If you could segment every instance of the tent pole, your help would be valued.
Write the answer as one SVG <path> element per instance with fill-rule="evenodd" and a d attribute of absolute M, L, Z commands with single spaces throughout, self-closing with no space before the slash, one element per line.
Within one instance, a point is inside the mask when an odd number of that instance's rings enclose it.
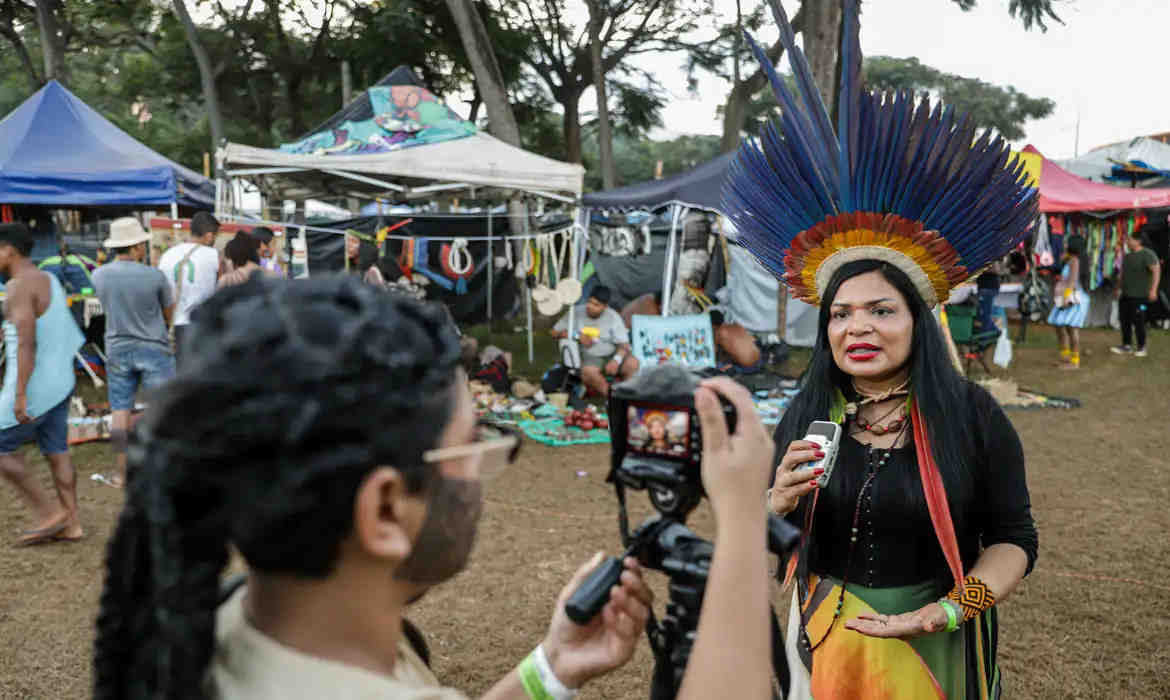
<path fill-rule="evenodd" d="M 572 239 L 570 265 L 570 269 L 574 278 L 579 280 L 580 276 L 578 248 L 578 244 L 577 231 L 574 229 L 571 234 L 573 238 Z M 567 327 L 571 336 L 575 327 L 575 310 L 577 301 L 569 305 Z M 581 209 L 577 208 L 575 212 L 574 219 L 577 224 L 581 224 L 587 214 Z"/>
<path fill-rule="evenodd" d="M 533 325 L 531 291 L 526 284 L 522 287 L 525 298 L 527 333 L 528 355 L 528 362 L 531 366 L 534 362 Z M 529 219 L 527 211 L 527 202 L 525 201 L 522 206 L 523 220 L 522 229 L 526 237 L 530 233 L 529 226 Z M 527 239 L 525 239 L 525 245 L 527 245 Z M 524 280 L 527 282 L 527 275 Z"/>
<path fill-rule="evenodd" d="M 487 317 L 489 325 L 489 335 L 492 329 L 493 313 L 493 289 L 494 267 L 494 251 L 492 237 L 492 212 L 489 204 L 487 221 L 488 227 L 487 253 L 488 257 L 487 272 Z"/>
<path fill-rule="evenodd" d="M 673 265 L 676 248 L 676 230 L 681 211 L 681 206 L 676 204 L 672 208 L 671 226 L 665 264 L 661 312 L 661 316 L 669 316 L 670 294 L 672 286 Z"/>

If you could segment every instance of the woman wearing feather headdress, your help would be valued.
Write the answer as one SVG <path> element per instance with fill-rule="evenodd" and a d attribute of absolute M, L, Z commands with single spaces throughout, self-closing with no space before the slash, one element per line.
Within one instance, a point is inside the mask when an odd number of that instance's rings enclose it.
<path fill-rule="evenodd" d="M 1002 681 L 996 663 L 998 624 L 995 603 L 1009 596 L 1034 564 L 1037 548 L 1020 441 L 1002 410 L 986 392 L 960 375 L 949 360 L 943 334 L 931 311 L 956 286 L 1011 250 L 1031 229 L 1037 213 L 1037 192 L 1021 182 L 1022 170 L 1001 138 L 978 137 L 968 118 L 907 94 L 883 95 L 861 91 L 857 0 L 845 0 L 838 127 L 835 133 L 782 8 L 771 2 L 795 74 L 798 97 L 792 94 L 753 41 L 752 47 L 768 72 L 782 112 L 757 143 L 743 144 L 724 189 L 724 204 L 746 247 L 800 299 L 820 306 L 818 339 L 800 389 L 775 433 L 780 461 L 769 497 L 770 508 L 805 528 L 807 543 L 785 572 L 796 584 L 786 644 L 793 680 L 789 698 L 996 698 Z M 814 420 L 838 421 L 844 430 L 836 467 L 823 490 L 803 466 L 820 458 L 816 445 L 800 439 Z"/>

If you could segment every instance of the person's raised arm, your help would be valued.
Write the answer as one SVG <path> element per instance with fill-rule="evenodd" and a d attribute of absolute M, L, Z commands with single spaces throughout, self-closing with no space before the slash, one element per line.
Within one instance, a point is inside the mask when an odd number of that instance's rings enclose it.
<path fill-rule="evenodd" d="M 627 558 L 618 584 L 611 588 L 609 599 L 601 612 L 585 625 L 577 625 L 568 618 L 564 608 L 570 596 L 602 561 L 604 555 L 600 552 L 580 567 L 558 597 L 547 636 L 533 653 L 482 696 L 482 700 L 527 700 L 531 697 L 564 698 L 592 678 L 605 674 L 625 664 L 632 656 L 648 619 L 653 596 L 643 579 L 640 567 L 635 559 Z M 538 686 L 545 693 L 527 693 L 526 687 Z"/>
<path fill-rule="evenodd" d="M 771 676 L 766 525 L 766 515 L 761 496 L 761 486 L 767 483 L 773 460 L 774 442 L 763 426 L 746 389 L 727 378 L 706 379 L 694 395 L 703 437 L 702 478 L 716 516 L 715 547 L 694 645 L 678 696 L 682 700 L 707 700 L 711 698 L 762 699 L 771 697 Z M 736 432 L 729 435 L 716 393 L 721 394 L 733 403 L 737 416 Z"/>
<path fill-rule="evenodd" d="M 7 287 L 6 312 L 7 320 L 15 326 L 18 336 L 17 361 L 17 381 L 14 405 L 14 414 L 19 423 L 28 423 L 34 418 L 27 413 L 27 386 L 34 370 L 37 344 L 36 331 L 36 311 L 31 285 L 25 280 L 10 282 Z"/>

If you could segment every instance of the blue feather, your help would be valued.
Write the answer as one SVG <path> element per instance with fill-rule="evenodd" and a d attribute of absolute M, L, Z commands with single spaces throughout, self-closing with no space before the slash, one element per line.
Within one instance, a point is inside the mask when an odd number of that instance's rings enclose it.
<path fill-rule="evenodd" d="M 1012 162 L 1009 145 L 986 131 L 978 137 L 970 119 L 941 104 L 904 92 L 885 95 L 861 92 L 858 0 L 845 0 L 837 133 L 833 134 L 826 109 L 782 7 L 774 0 L 770 1 L 795 78 L 796 94 L 786 85 L 754 40 L 747 41 L 767 75 L 780 106 L 780 116 L 766 125 L 758 141 L 742 143 L 722 190 L 722 207 L 739 229 L 743 242 L 763 266 L 779 277 L 785 273 L 784 259 L 795 237 L 833 215 L 855 211 L 896 214 L 940 233 L 959 255 L 960 263 L 973 273 L 1009 250 L 1032 231 L 1037 214 L 1039 192 L 1020 182 L 1023 162 Z"/>

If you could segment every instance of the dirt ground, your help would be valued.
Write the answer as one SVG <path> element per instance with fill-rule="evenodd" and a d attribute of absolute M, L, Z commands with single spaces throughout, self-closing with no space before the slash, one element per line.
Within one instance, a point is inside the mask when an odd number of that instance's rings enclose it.
<path fill-rule="evenodd" d="M 1032 501 L 1042 540 L 1037 568 L 1011 599 L 1002 603 L 1001 660 L 1008 698 L 1170 698 L 1170 580 L 1163 574 L 1170 559 L 1170 469 L 1166 455 L 1170 453 L 1170 334 L 1154 332 L 1149 359 L 1115 357 L 1107 351 L 1116 335 L 1105 331 L 1086 332 L 1084 369 L 1074 374 L 1053 368 L 1054 342 L 1048 329 L 1032 327 L 1029 344 L 1016 347 L 1016 362 L 1008 374 L 1026 387 L 1083 401 L 1082 409 L 1009 411 L 1026 448 Z M 606 448 L 548 448 L 529 443 L 518 465 L 487 487 L 484 521 L 471 568 L 421 601 L 411 615 L 428 637 L 439 678 L 474 695 L 503 675 L 542 638 L 556 594 L 575 568 L 599 548 L 613 552 L 618 546 L 613 492 L 604 482 L 609 456 Z M 86 541 L 31 549 L 6 549 L 0 567 L 0 698 L 88 698 L 91 648 L 105 545 L 121 503 L 121 493 L 89 480 L 108 460 L 106 445 L 89 445 L 75 450 Z M 588 686 L 582 698 L 645 698 L 652 660 L 644 643 L 629 666 Z M 13 539 L 28 520 L 11 489 L 0 488 L 0 530 Z M 700 533 L 712 533 L 710 514 L 703 505 L 690 523 Z M 633 494 L 633 522 L 651 513 L 643 495 Z M 653 573 L 661 608 L 663 576 Z M 33 467 L 45 471 L 38 456 Z"/>

